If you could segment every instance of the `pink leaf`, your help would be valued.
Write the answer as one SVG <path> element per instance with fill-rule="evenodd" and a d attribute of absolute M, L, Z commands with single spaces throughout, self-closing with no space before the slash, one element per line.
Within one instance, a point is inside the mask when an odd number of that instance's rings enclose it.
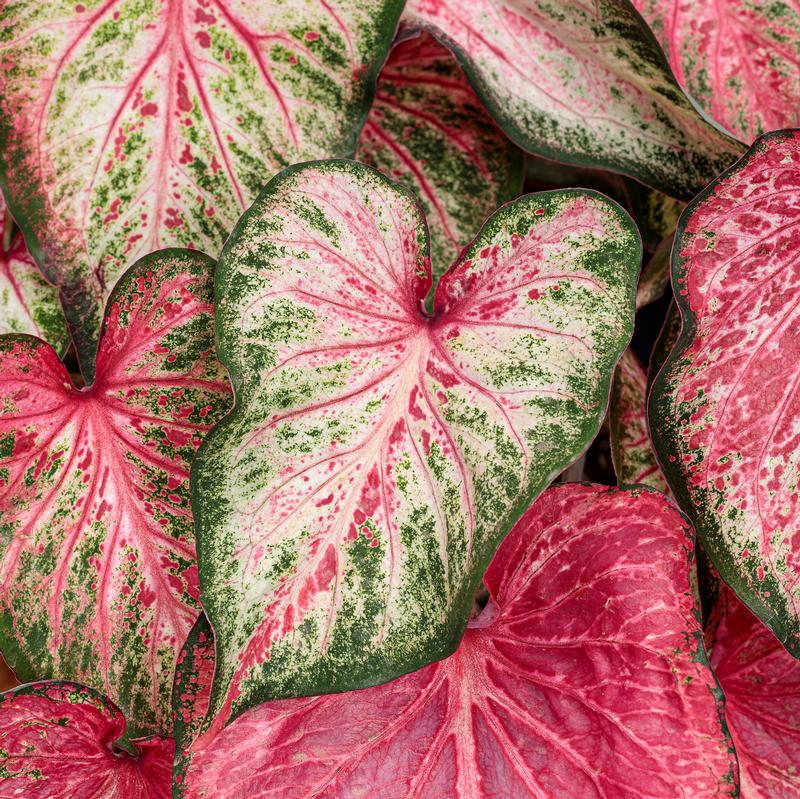
<path fill-rule="evenodd" d="M 95 691 L 81 685 L 65 682 L 41 682 L 25 685 L 0 695 L 0 777 L 3 797 L 19 796 L 29 799 L 169 799 L 174 740 L 155 737 L 129 740 L 125 737 L 125 718 L 118 708 Z"/>
<path fill-rule="evenodd" d="M 673 284 L 683 320 L 681 336 L 652 387 L 649 418 L 654 443 L 667 479 L 722 577 L 770 627 L 796 657 L 800 657 L 800 386 L 800 312 L 797 298 L 800 290 L 800 132 L 780 132 L 762 137 L 736 166 L 722 175 L 688 206 L 677 229 L 672 259 Z"/>
<path fill-rule="evenodd" d="M 672 504 L 656 492 L 570 484 L 549 489 L 528 511 L 501 545 L 485 577 L 492 597 L 481 615 L 471 622 L 457 651 L 451 657 L 381 686 L 341 694 L 269 702 L 248 711 L 220 733 L 208 748 L 186 747 L 204 709 L 213 660 L 208 623 L 195 628 L 178 671 L 175 695 L 180 724 L 175 794 L 185 799 L 230 799 L 254 795 L 268 799 L 336 799 L 347 796 L 460 798 L 521 797 L 630 799 L 687 796 L 708 798 L 735 795 L 735 761 L 722 727 L 715 680 L 707 664 L 687 578 L 687 563 L 693 548 L 690 530 Z"/>
<path fill-rule="evenodd" d="M 188 478 L 190 463 L 205 433 L 229 406 L 229 388 L 213 352 L 212 260 L 188 251 L 166 251 L 144 258 L 125 275 L 109 301 L 97 363 L 97 379 L 91 388 L 77 390 L 50 346 L 28 336 L 0 336 L 0 616 L 0 649 L 21 679 L 58 678 L 79 680 L 104 692 L 123 708 L 133 729 L 167 732 L 173 661 L 198 611 L 198 582 Z"/>
<path fill-rule="evenodd" d="M 726 717 L 736 749 L 740 769 L 741 799 L 798 799 L 800 795 L 800 663 L 787 652 L 773 634 L 727 588 L 721 596 L 715 611 L 717 623 L 711 635 L 711 663 L 726 696 Z"/>
<path fill-rule="evenodd" d="M 770 0 L 715 0 L 711 3 L 692 0 L 633 0 L 634 4 L 653 28 L 667 55 L 677 79 L 715 120 L 747 143 L 765 131 L 800 126 L 800 7 L 794 2 L 774 2 Z"/>

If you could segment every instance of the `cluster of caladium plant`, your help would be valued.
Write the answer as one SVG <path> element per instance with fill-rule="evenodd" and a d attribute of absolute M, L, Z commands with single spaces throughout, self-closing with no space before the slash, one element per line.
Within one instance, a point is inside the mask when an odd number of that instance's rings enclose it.
<path fill-rule="evenodd" d="M 695 11 L 688 2 L 609 0 L 59 0 L 0 5 L 0 651 L 15 677 L 0 696 L 0 796 L 134 798 L 350 797 L 800 799 L 800 268 L 800 131 L 790 131 L 800 107 L 800 12 L 790 3 L 721 0 Z"/>

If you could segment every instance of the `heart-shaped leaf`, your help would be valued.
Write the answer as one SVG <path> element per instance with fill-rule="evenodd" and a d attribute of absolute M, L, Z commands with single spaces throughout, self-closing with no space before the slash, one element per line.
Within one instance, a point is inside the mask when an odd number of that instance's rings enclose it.
<path fill-rule="evenodd" d="M 409 0 L 403 15 L 407 27 L 427 29 L 454 50 L 475 89 L 502 129 L 521 147 L 548 158 L 619 171 L 678 198 L 688 199 L 739 156 L 744 148 L 701 117 L 679 87 L 656 40 L 628 0 L 600 0 L 588 3 L 577 0 L 561 0 L 557 3 L 540 0 Z"/>
<path fill-rule="evenodd" d="M 727 588 L 715 608 L 716 622 L 711 633 L 711 663 L 726 696 L 726 718 L 735 746 L 740 770 L 741 792 L 742 799 L 797 799 L 800 795 L 800 662 L 790 656 L 773 635 Z"/>
<path fill-rule="evenodd" d="M 67 350 L 70 340 L 57 291 L 41 274 L 27 249 L 21 232 L 13 233 L 14 224 L 6 208 L 3 198 L 0 193 L 0 240 L 2 244 L 0 251 L 0 334 L 13 333 L 22 333 L 34 335 L 46 341 L 62 356 Z"/>
<path fill-rule="evenodd" d="M 800 241 L 800 132 L 780 132 L 762 137 L 739 163 L 703 191 L 682 216 L 673 249 L 672 280 L 683 321 L 681 335 L 653 385 L 650 403 L 650 428 L 663 469 L 678 500 L 693 521 L 704 546 L 724 580 L 765 621 L 796 657 L 800 657 L 800 468 L 800 381 L 796 364 L 800 345 L 800 316 L 797 299 L 800 288 L 800 267 L 796 254 Z"/>
<path fill-rule="evenodd" d="M 357 157 L 413 190 L 420 200 L 429 226 L 433 275 L 435 282 L 469 241 L 482 223 L 496 208 L 520 194 L 523 174 L 522 154 L 497 127 L 481 104 L 451 52 L 427 33 L 396 44 L 381 73 L 374 102 L 359 141 Z"/>
<path fill-rule="evenodd" d="M 451 657 L 381 686 L 342 694 L 268 702 L 246 712 L 220 733 L 209 748 L 186 747 L 203 711 L 213 662 L 212 636 L 206 622 L 192 632 L 178 672 L 175 694 L 180 722 L 175 780 L 177 797 L 227 799 L 254 795 L 298 799 L 373 796 L 389 799 L 426 796 L 477 799 L 492 797 L 626 797 L 735 796 L 735 759 L 722 727 L 718 688 L 706 660 L 687 576 L 687 562 L 693 547 L 690 529 L 669 500 L 649 490 L 622 491 L 570 483 L 550 489 L 527 512 L 501 546 L 485 578 L 492 597 L 481 615 L 470 623 L 458 650 Z"/>
<path fill-rule="evenodd" d="M 668 492 L 668 486 L 659 466 L 652 445 L 646 417 L 647 375 L 634 352 L 629 348 L 623 354 L 617 366 L 613 381 L 609 408 L 610 440 L 613 463 L 619 485 L 645 484 L 664 492 Z"/>
<path fill-rule="evenodd" d="M 167 250 L 142 259 L 120 280 L 109 301 L 97 362 L 97 379 L 90 389 L 76 390 L 62 364 L 47 344 L 27 336 L 0 336 L 0 650 L 21 679 L 58 678 L 78 680 L 101 690 L 122 708 L 134 732 L 167 732 L 170 728 L 170 694 L 175 658 L 199 610 L 193 523 L 189 499 L 188 467 L 206 431 L 229 406 L 229 388 L 213 352 L 213 263 L 209 257 L 183 250 Z"/>
<path fill-rule="evenodd" d="M 29 799 L 169 799 L 175 745 L 172 739 L 155 737 L 129 740 L 125 731 L 125 718 L 119 709 L 101 695 L 85 686 L 73 683 L 52 681 L 25 685 L 0 695 L 0 776 L 3 797 L 19 796 Z"/>
<path fill-rule="evenodd" d="M 387 54 L 403 0 L 295 0 L 281 3 L 222 0 L 62 0 L 54 2 L 4 4 L 0 19 L 0 180 L 7 185 L 9 202 L 41 267 L 60 290 L 87 383 L 91 383 L 104 302 L 120 276 L 136 258 L 166 246 L 186 246 L 216 255 L 243 210 L 279 168 L 311 158 L 351 155 L 370 103 L 376 75 Z"/>
<path fill-rule="evenodd" d="M 714 119 L 747 143 L 766 131 L 800 125 L 800 8 L 795 2 L 774 2 L 770 0 L 725 0 L 698 3 L 691 0 L 634 0 L 634 4 L 651 25 L 669 59 L 676 78 Z"/>
<path fill-rule="evenodd" d="M 217 346 L 236 388 L 236 407 L 205 443 L 192 471 L 203 603 L 216 635 L 217 667 L 211 711 L 219 723 L 268 698 L 350 689 L 381 682 L 451 653 L 460 639 L 477 584 L 497 544 L 534 497 L 594 439 L 607 403 L 610 374 L 631 333 L 634 289 L 641 249 L 631 218 L 606 197 L 577 190 L 530 195 L 504 207 L 493 216 L 438 285 L 432 319 L 421 308 L 431 282 L 426 229 L 421 210 L 410 194 L 361 163 L 333 161 L 296 166 L 275 178 L 233 232 L 217 270 Z"/>

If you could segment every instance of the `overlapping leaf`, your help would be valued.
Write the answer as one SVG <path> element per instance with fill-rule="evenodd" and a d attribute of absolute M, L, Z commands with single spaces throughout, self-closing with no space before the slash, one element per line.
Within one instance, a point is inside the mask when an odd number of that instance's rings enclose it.
<path fill-rule="evenodd" d="M 109 302 L 97 363 L 97 378 L 92 388 L 76 390 L 62 364 L 47 344 L 27 336 L 0 336 L 0 650 L 22 680 L 56 677 L 78 680 L 102 690 L 122 708 L 135 731 L 169 731 L 170 695 L 175 658 L 199 610 L 193 523 L 189 500 L 188 467 L 205 432 L 229 405 L 229 390 L 213 351 L 213 262 L 204 255 L 169 249 L 141 260 L 121 279 Z"/>
<path fill-rule="evenodd" d="M 378 687 L 340 694 L 270 702 L 247 711 L 222 732 L 208 748 L 186 748 L 203 714 L 213 662 L 212 638 L 207 623 L 194 629 L 179 669 L 175 692 L 179 735 L 175 794 L 183 799 L 231 799 L 253 795 L 298 799 L 374 796 L 382 799 L 524 797 L 714 797 L 735 795 L 734 758 L 722 728 L 716 683 L 706 661 L 687 578 L 687 563 L 692 547 L 690 530 L 672 504 L 655 492 L 614 490 L 573 484 L 550 489 L 534 504 L 502 544 L 485 578 L 492 597 L 483 613 L 471 623 L 455 655 Z"/>
<path fill-rule="evenodd" d="M 28 251 L 21 233 L 13 234 L 13 224 L 0 193 L 0 240 L 2 244 L 0 251 L 0 334 L 11 333 L 24 333 L 34 335 L 48 342 L 60 354 L 65 353 L 70 340 L 56 290 L 40 273 Z"/>
<path fill-rule="evenodd" d="M 716 121 L 747 142 L 767 131 L 800 125 L 800 9 L 796 2 L 775 2 L 771 0 L 718 0 L 702 3 L 691 0 L 634 0 L 634 4 L 651 25 L 668 56 L 676 78 Z"/>
<path fill-rule="evenodd" d="M 304 159 L 353 154 L 358 130 L 368 109 L 375 78 L 394 34 L 403 0 L 294 0 L 280 3 L 209 0 L 55 0 L 48 2 L 4 4 L 0 18 L 0 168 L 14 213 L 23 224 L 35 258 L 60 288 L 87 382 L 91 379 L 104 302 L 119 276 L 139 256 L 170 245 L 194 247 L 216 256 L 235 221 L 277 169 Z"/>
<path fill-rule="evenodd" d="M 407 26 L 428 29 L 454 50 L 479 95 L 505 132 L 524 149 L 558 160 L 619 171 L 678 198 L 689 199 L 742 152 L 742 147 L 702 118 L 678 86 L 654 37 L 628 0 L 601 0 L 597 2 L 528 0 L 409 0 L 403 15 Z"/>
<path fill-rule="evenodd" d="M 28 799 L 52 799 L 59 797 L 78 799 L 165 799 L 170 797 L 171 772 L 175 746 L 171 739 L 154 737 L 130 740 L 125 733 L 125 719 L 119 709 L 99 694 L 85 686 L 66 682 L 42 682 L 22 686 L 0 695 L 0 780 L 3 797 L 19 796 Z"/>
<path fill-rule="evenodd" d="M 735 745 L 740 770 L 741 792 L 742 799 L 799 799 L 800 786 L 800 662 L 790 656 L 773 635 L 727 588 L 721 596 L 715 612 L 717 619 L 711 634 L 711 663 L 725 693 L 727 722 Z"/>
<path fill-rule="evenodd" d="M 668 492 L 668 486 L 659 466 L 652 445 L 646 417 L 647 375 L 634 352 L 629 348 L 623 354 L 617 366 L 613 381 L 609 408 L 610 438 L 612 457 L 618 485 L 645 484 L 664 492 Z"/>
<path fill-rule="evenodd" d="M 497 211 L 438 286 L 432 319 L 421 308 L 430 284 L 427 236 L 421 211 L 408 193 L 360 163 L 331 161 L 299 166 L 275 178 L 229 239 L 217 271 L 217 348 L 237 387 L 237 407 L 206 441 L 191 474 L 204 605 L 215 632 L 218 658 L 211 712 L 219 724 L 265 698 L 343 690 L 384 681 L 451 653 L 459 641 L 477 584 L 495 547 L 530 501 L 594 438 L 606 406 L 611 371 L 630 335 L 640 244 L 629 216 L 601 195 L 574 190 L 530 195 Z"/>
<path fill-rule="evenodd" d="M 800 239 L 800 134 L 782 132 L 763 137 L 733 169 L 723 175 L 696 199 L 683 215 L 673 250 L 673 284 L 683 320 L 680 338 L 655 382 L 651 393 L 650 424 L 656 448 L 672 489 L 691 518 L 720 575 L 772 629 L 795 656 L 800 657 L 800 468 L 800 378 L 797 367 L 800 350 L 800 268 L 797 256 Z"/>
<path fill-rule="evenodd" d="M 374 102 L 359 141 L 357 157 L 413 190 L 422 204 L 430 230 L 431 257 L 434 279 L 438 279 L 488 216 L 501 205 L 519 195 L 522 181 L 522 154 L 497 127 L 481 104 L 449 50 L 427 34 L 397 43 L 381 73 Z"/>

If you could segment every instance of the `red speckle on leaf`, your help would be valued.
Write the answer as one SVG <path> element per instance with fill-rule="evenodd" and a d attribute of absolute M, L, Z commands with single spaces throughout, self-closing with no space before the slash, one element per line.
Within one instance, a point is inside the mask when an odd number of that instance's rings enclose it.
<path fill-rule="evenodd" d="M 17 434 L 14 447 L 14 455 L 18 456 L 29 451 L 34 447 L 36 440 L 36 436 L 34 432 L 23 432 Z"/>
<path fill-rule="evenodd" d="M 103 220 L 103 224 L 106 224 L 119 218 L 118 210 L 120 205 L 120 198 L 115 198 L 110 206 L 109 213 L 105 216 Z"/>
<path fill-rule="evenodd" d="M 427 430 L 423 429 L 421 435 L 423 443 L 424 450 L 426 455 L 430 455 L 430 435 Z"/>
<path fill-rule="evenodd" d="M 141 116 L 155 116 L 158 111 L 158 105 L 152 102 L 150 102 L 141 107 L 140 112 Z"/>
<path fill-rule="evenodd" d="M 209 48 L 211 44 L 211 40 L 209 34 L 204 31 L 200 31 L 195 34 L 195 37 L 201 47 L 205 48 Z"/>
<path fill-rule="evenodd" d="M 182 75 L 178 76 L 177 86 L 178 94 L 177 105 L 180 110 L 184 112 L 188 112 L 192 110 L 192 104 L 189 97 L 187 88 Z"/>
<path fill-rule="evenodd" d="M 156 595 L 155 591 L 149 587 L 144 587 L 139 591 L 138 600 L 144 607 L 151 607 L 155 601 Z"/>
<path fill-rule="evenodd" d="M 319 34 L 315 32 L 311 31 L 307 31 L 305 34 L 305 41 L 311 42 L 315 41 L 319 39 Z"/>
<path fill-rule="evenodd" d="M 193 162 L 194 158 L 191 153 L 190 147 L 188 143 L 186 143 L 178 161 L 182 164 L 189 164 Z"/>
<path fill-rule="evenodd" d="M 216 23 L 216 19 L 213 15 L 209 13 L 205 13 L 203 10 L 198 8 L 195 12 L 195 22 L 200 23 L 204 23 L 209 25 L 213 25 Z"/>
<path fill-rule="evenodd" d="M 389 437 L 390 446 L 398 443 L 402 440 L 405 429 L 405 422 L 403 418 L 399 418 L 395 423 L 392 429 L 392 431 Z"/>
<path fill-rule="evenodd" d="M 180 227 L 184 224 L 182 219 L 177 216 L 179 212 L 177 208 L 171 207 L 166 209 L 166 218 L 164 222 L 165 227 L 169 229 Z"/>
<path fill-rule="evenodd" d="M 451 373 L 445 371 L 436 364 L 429 361 L 426 371 L 440 383 L 443 388 L 451 388 L 459 383 L 458 379 Z"/>
<path fill-rule="evenodd" d="M 418 386 L 414 385 L 409 396 L 408 411 L 412 418 L 419 420 L 425 419 L 425 415 L 421 409 L 417 406 L 416 401 L 419 390 Z"/>

